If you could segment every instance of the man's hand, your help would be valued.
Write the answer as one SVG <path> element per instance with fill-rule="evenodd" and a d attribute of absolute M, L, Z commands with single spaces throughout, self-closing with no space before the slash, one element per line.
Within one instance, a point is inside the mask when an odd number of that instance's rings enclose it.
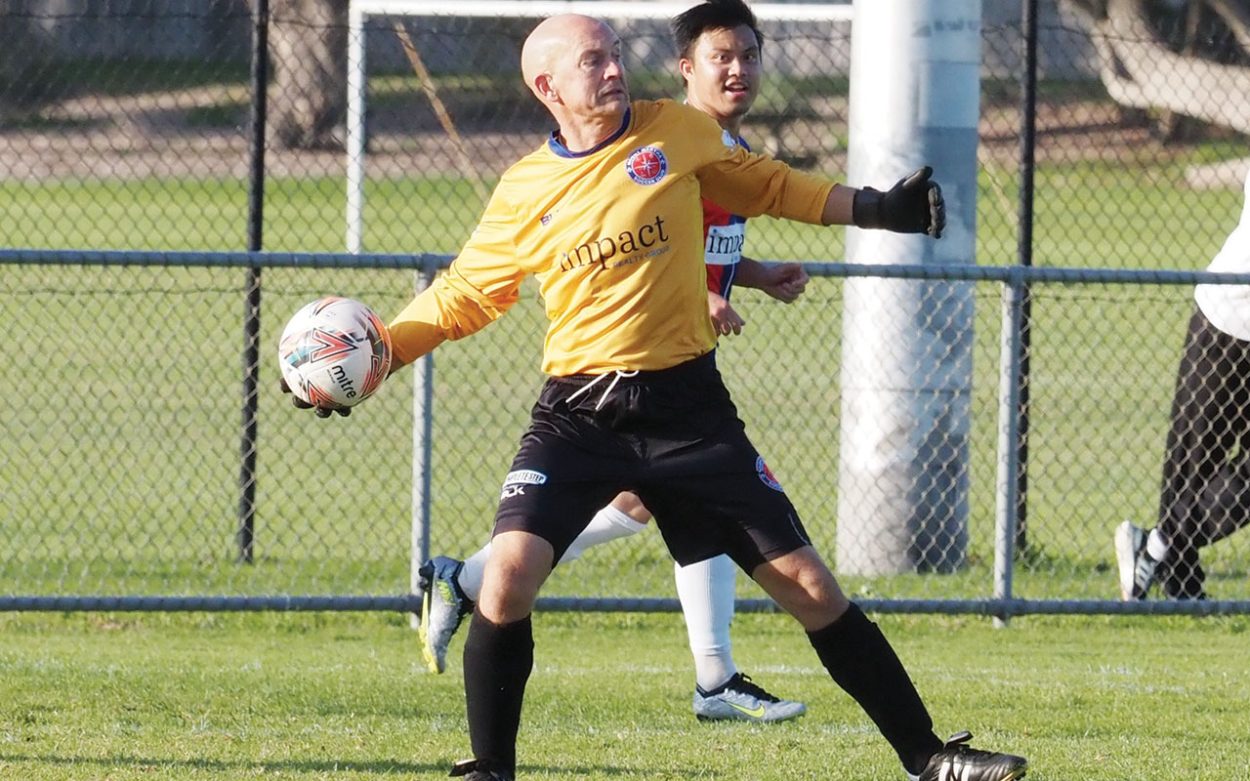
<path fill-rule="evenodd" d="M 771 297 L 784 303 L 791 303 L 803 293 L 810 278 L 799 263 L 780 263 L 778 264 L 760 264 L 763 268 L 763 278 L 758 286 L 761 290 Z"/>
<path fill-rule="evenodd" d="M 870 187 L 863 188 L 855 193 L 852 206 L 852 220 L 854 225 L 861 228 L 882 229 L 902 233 L 923 233 L 939 239 L 945 227 L 945 206 L 939 184 L 932 180 L 932 167 L 925 166 L 899 181 L 888 191 L 883 193 Z"/>
<path fill-rule="evenodd" d="M 293 394 L 285 378 L 281 378 L 279 382 L 281 392 L 287 394 L 291 394 L 292 405 L 298 409 L 313 409 L 316 415 L 321 418 L 326 418 L 330 416 L 332 412 L 336 412 L 341 416 L 345 417 L 351 414 L 351 408 L 347 407 L 336 407 L 332 408 L 316 407 Z"/>
<path fill-rule="evenodd" d="M 708 295 L 709 313 L 715 330 L 718 335 L 740 334 L 746 322 L 733 308 L 727 299 L 716 293 L 709 290 Z"/>

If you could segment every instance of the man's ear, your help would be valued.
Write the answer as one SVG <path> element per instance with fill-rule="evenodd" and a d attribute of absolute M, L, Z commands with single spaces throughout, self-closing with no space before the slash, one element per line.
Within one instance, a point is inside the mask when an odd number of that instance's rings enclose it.
<path fill-rule="evenodd" d="M 680 74 L 685 82 L 689 82 L 693 73 L 693 64 L 691 60 L 683 57 L 678 60 L 678 69 Z"/>
<path fill-rule="evenodd" d="M 534 84 L 534 91 L 543 99 L 550 102 L 558 102 L 558 94 L 552 82 L 550 73 L 540 73 L 535 77 Z"/>

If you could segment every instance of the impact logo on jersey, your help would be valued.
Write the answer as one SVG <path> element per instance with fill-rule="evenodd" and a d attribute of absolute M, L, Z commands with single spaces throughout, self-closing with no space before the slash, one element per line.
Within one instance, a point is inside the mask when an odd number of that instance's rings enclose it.
<path fill-rule="evenodd" d="M 630 153 L 625 163 L 626 172 L 634 182 L 643 185 L 652 185 L 661 180 L 668 173 L 668 162 L 662 150 L 653 146 L 646 146 L 637 149 Z"/>
<path fill-rule="evenodd" d="M 756 461 L 755 468 L 758 476 L 763 483 L 771 489 L 775 491 L 784 493 L 784 489 L 775 477 L 765 462 L 762 456 L 758 456 Z"/>

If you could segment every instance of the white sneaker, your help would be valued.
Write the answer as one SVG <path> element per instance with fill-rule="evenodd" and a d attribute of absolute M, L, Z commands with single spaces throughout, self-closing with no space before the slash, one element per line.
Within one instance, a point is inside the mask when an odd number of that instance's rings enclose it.
<path fill-rule="evenodd" d="M 1142 600 L 1146 598 L 1149 590 L 1155 579 L 1158 562 L 1147 553 L 1148 530 L 1137 527 L 1130 521 L 1125 521 L 1116 527 L 1114 542 L 1121 596 L 1124 601 Z"/>
<path fill-rule="evenodd" d="M 693 710 L 698 720 L 735 720 L 762 723 L 786 721 L 804 715 L 807 706 L 801 702 L 779 699 L 756 684 L 746 675 L 737 673 L 724 684 L 708 692 L 697 686 L 693 699 Z"/>

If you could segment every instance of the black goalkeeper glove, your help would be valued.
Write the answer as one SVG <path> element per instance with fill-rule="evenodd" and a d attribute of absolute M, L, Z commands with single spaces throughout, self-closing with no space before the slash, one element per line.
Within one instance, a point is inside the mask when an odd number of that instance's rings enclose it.
<path fill-rule="evenodd" d="M 298 409 L 313 409 L 316 415 L 321 418 L 328 418 L 333 412 L 337 412 L 341 416 L 345 417 L 350 415 L 352 409 L 348 407 L 338 407 L 334 408 L 316 407 L 293 394 L 285 378 L 280 378 L 279 383 L 281 392 L 287 394 L 291 394 L 292 405 Z"/>
<path fill-rule="evenodd" d="M 856 227 L 871 229 L 883 229 L 900 233 L 923 233 L 939 239 L 945 227 L 945 206 L 939 184 L 932 180 L 932 167 L 925 166 L 902 179 L 885 193 L 870 187 L 862 188 L 855 193 L 852 206 L 852 221 Z"/>

